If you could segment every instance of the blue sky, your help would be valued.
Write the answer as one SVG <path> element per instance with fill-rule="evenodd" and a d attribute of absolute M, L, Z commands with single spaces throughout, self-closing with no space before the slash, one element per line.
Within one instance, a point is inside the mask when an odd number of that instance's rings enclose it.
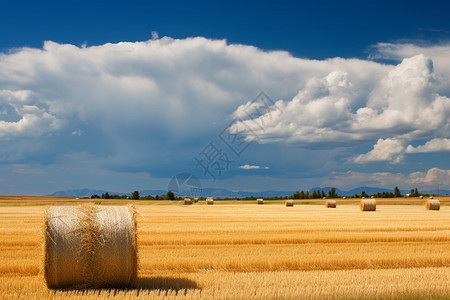
<path fill-rule="evenodd" d="M 450 126 L 448 121 L 450 114 L 450 25 L 447 14 L 450 4 L 444 1 L 313 1 L 292 3 L 288 1 L 230 1 L 218 3 L 207 1 L 182 2 L 112 1 L 23 1 L 2 3 L 0 17 L 0 194 L 46 194 L 58 190 L 87 187 L 122 192 L 138 189 L 165 189 L 171 177 L 184 171 L 201 177 L 203 186 L 252 191 L 308 189 L 317 186 L 335 186 L 345 190 L 364 185 L 391 188 L 396 185 L 402 188 L 434 189 L 437 185 L 450 190 Z M 240 150 L 230 148 L 223 139 L 232 136 L 240 141 Z"/>

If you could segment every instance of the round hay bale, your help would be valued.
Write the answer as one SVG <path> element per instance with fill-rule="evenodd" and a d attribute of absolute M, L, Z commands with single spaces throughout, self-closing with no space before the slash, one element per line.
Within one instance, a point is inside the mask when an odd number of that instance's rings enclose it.
<path fill-rule="evenodd" d="M 213 205 L 214 203 L 214 201 L 212 197 L 207 197 L 206 200 L 206 204 L 209 205 Z"/>
<path fill-rule="evenodd" d="M 409 198 L 410 196 L 410 194 L 406 194 L 406 198 Z"/>
<path fill-rule="evenodd" d="M 343 198 L 344 199 L 346 199 L 345 195 Z"/>
<path fill-rule="evenodd" d="M 376 200 L 374 199 L 361 199 L 360 204 L 360 210 L 363 211 L 376 211 Z"/>
<path fill-rule="evenodd" d="M 84 205 L 82 206 L 52 206 L 48 208 L 45 218 L 44 227 L 45 240 L 44 245 L 44 276 L 48 288 L 60 288 L 69 287 L 73 288 L 126 287 L 132 286 L 137 274 L 137 245 L 136 212 L 133 206 L 104 206 Z"/>
<path fill-rule="evenodd" d="M 194 203 L 198 203 L 199 199 L 200 198 L 194 198 Z"/>
<path fill-rule="evenodd" d="M 429 199 L 433 199 L 433 196 L 430 196 Z"/>
<path fill-rule="evenodd" d="M 424 199 L 423 198 L 422 194 L 421 196 L 419 196 L 420 199 Z"/>
<path fill-rule="evenodd" d="M 336 208 L 336 200 L 327 200 L 325 203 L 325 207 L 328 208 Z"/>
<path fill-rule="evenodd" d="M 326 200 L 326 197 L 323 197 L 323 200 Z"/>
<path fill-rule="evenodd" d="M 288 207 L 293 207 L 294 205 L 294 201 L 293 199 L 289 199 L 285 201 L 285 206 Z"/>
<path fill-rule="evenodd" d="M 264 201 L 262 198 L 258 198 L 257 200 L 257 204 L 259 205 L 263 205 Z"/>
<path fill-rule="evenodd" d="M 193 203 L 191 198 L 184 198 L 184 205 L 191 205 Z"/>
<path fill-rule="evenodd" d="M 430 199 L 426 201 L 426 210 L 440 210 L 440 201 L 437 199 Z"/>

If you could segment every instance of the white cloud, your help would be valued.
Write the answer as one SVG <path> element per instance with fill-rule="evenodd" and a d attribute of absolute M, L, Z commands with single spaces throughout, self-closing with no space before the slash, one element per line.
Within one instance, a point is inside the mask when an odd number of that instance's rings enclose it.
<path fill-rule="evenodd" d="M 260 169 L 260 166 L 254 165 L 250 165 L 247 164 L 239 166 L 240 169 L 249 170 L 256 169 Z"/>
<path fill-rule="evenodd" d="M 361 186 L 370 186 L 386 188 L 392 188 L 396 185 L 402 189 L 409 189 L 417 186 L 419 189 L 435 189 L 438 183 L 441 187 L 450 186 L 450 170 L 436 168 L 432 168 L 425 172 L 415 172 L 408 174 L 385 172 L 364 173 L 364 172 L 349 171 L 344 173 L 336 173 L 332 175 L 322 183 L 322 186 L 335 186 L 344 189 L 349 189 Z"/>
<path fill-rule="evenodd" d="M 413 183 L 420 184 L 428 184 L 435 185 L 439 184 L 442 186 L 449 186 L 450 184 L 450 170 L 444 170 L 437 168 L 432 168 L 425 173 L 423 172 L 416 172 L 412 173 L 409 177 Z"/>
<path fill-rule="evenodd" d="M 449 80 L 444 80 L 450 73 L 450 65 L 446 64 L 450 46 L 437 51 L 424 49 L 425 56 L 415 53 L 396 67 L 367 60 L 337 58 L 320 61 L 296 58 L 283 51 L 266 52 L 251 46 L 229 44 L 224 40 L 212 40 L 198 37 L 179 40 L 153 35 L 153 40 L 77 47 L 73 45 L 45 42 L 43 49 L 24 48 L 0 55 L 0 163 L 25 163 L 29 160 L 50 162 L 75 150 L 90 153 L 101 161 L 101 167 L 117 170 L 145 171 L 169 178 L 181 169 L 193 168 L 193 157 L 231 121 L 229 117 L 246 117 L 242 112 L 245 104 L 263 90 L 273 97 L 278 107 L 261 117 L 265 125 L 263 129 L 254 129 L 260 143 L 280 142 L 280 149 L 260 156 L 260 160 L 252 160 L 262 168 L 280 153 L 289 153 L 289 157 L 283 157 L 269 172 L 283 172 L 282 168 L 310 174 L 312 169 L 318 170 L 319 155 L 309 151 L 310 159 L 299 158 L 297 148 L 283 148 L 286 142 L 298 143 L 306 147 L 329 148 L 326 165 L 335 169 L 334 152 L 347 158 L 354 155 L 341 149 L 369 143 L 378 145 L 377 141 L 396 140 L 407 146 L 417 139 L 449 139 Z M 394 161 L 402 156 L 391 149 L 387 159 Z M 379 158 L 383 155 L 375 151 L 361 158 Z M 249 120 L 236 124 L 240 126 L 253 126 Z M 235 156 L 235 166 L 242 165 Z"/>
<path fill-rule="evenodd" d="M 411 58 L 404 59 L 402 63 L 387 70 L 378 70 L 370 80 L 376 83 L 372 85 L 357 76 L 358 68 L 350 71 L 345 63 L 339 71 L 333 71 L 322 77 L 311 77 L 305 87 L 290 101 L 279 100 L 276 104 L 281 110 L 264 114 L 260 117 L 241 121 L 235 124 L 230 130 L 239 130 L 256 139 L 261 143 L 280 142 L 291 142 L 306 145 L 310 144 L 333 143 L 352 146 L 376 140 L 382 137 L 385 149 L 377 144 L 371 153 L 358 157 L 357 162 L 392 160 L 396 163 L 402 159 L 400 141 L 410 141 L 432 135 L 446 137 L 450 135 L 450 99 L 437 93 L 434 87 L 435 78 L 432 61 L 423 55 L 418 55 Z M 238 108 L 234 115 L 241 115 Z M 257 126 L 263 122 L 265 127 Z"/>
<path fill-rule="evenodd" d="M 411 146 L 413 145 L 408 145 L 405 152 L 408 153 L 418 153 L 439 152 L 446 152 L 450 151 L 450 139 L 445 138 L 441 139 L 440 138 L 436 138 L 427 142 L 423 145 L 420 145 L 416 147 Z"/>
<path fill-rule="evenodd" d="M 404 147 L 400 141 L 393 139 L 379 139 L 372 150 L 366 154 L 361 154 L 353 160 L 357 163 L 365 163 L 383 161 L 391 161 L 394 163 L 399 163 L 403 158 Z"/>

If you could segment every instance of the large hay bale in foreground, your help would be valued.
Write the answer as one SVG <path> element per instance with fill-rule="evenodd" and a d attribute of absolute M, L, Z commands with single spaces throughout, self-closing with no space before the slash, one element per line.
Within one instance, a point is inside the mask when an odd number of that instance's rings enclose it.
<path fill-rule="evenodd" d="M 132 285 L 137 275 L 137 246 L 136 213 L 134 207 L 120 206 L 104 206 L 85 205 L 81 206 L 49 206 L 45 219 L 44 228 L 45 239 L 44 244 L 44 270 L 45 280 L 49 288 L 59 288 L 68 287 L 75 288 L 98 287 L 128 287 Z"/>
<path fill-rule="evenodd" d="M 293 207 L 294 205 L 294 200 L 290 199 L 289 199 L 285 201 L 285 206 L 288 207 Z"/>
<path fill-rule="evenodd" d="M 184 205 L 191 205 L 193 203 L 191 198 L 184 198 Z"/>
<path fill-rule="evenodd" d="M 263 205 L 264 201 L 262 198 L 258 198 L 257 200 L 257 204 L 259 205 Z"/>
<path fill-rule="evenodd" d="M 374 199 L 361 199 L 360 204 L 360 210 L 363 211 L 376 211 L 376 200 Z"/>
<path fill-rule="evenodd" d="M 325 207 L 330 208 L 336 208 L 336 200 L 327 200 L 325 203 Z"/>
<path fill-rule="evenodd" d="M 213 197 L 207 197 L 206 200 L 206 204 L 209 205 L 213 205 L 214 203 Z"/>
<path fill-rule="evenodd" d="M 440 210 L 440 201 L 437 199 L 428 199 L 426 202 L 426 210 Z"/>

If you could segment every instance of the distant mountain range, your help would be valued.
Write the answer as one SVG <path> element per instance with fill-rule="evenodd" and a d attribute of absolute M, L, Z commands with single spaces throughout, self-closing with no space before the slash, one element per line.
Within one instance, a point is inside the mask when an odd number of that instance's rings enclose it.
<path fill-rule="evenodd" d="M 259 192 L 233 191 L 225 189 L 213 188 L 205 188 L 200 191 L 196 189 L 183 191 L 178 193 L 174 192 L 178 196 L 185 196 L 198 197 L 202 196 L 219 197 L 227 197 L 231 198 L 234 197 L 241 198 L 253 196 L 258 197 L 288 196 L 292 195 L 295 191 L 275 191 L 271 190 L 267 191 Z M 100 196 L 104 193 L 123 195 L 131 195 L 131 191 L 127 193 L 83 188 L 85 189 L 75 189 L 55 192 L 47 196 L 70 197 L 84 197 L 96 194 Z M 341 196 L 351 196 L 356 194 L 360 195 L 364 191 L 369 195 L 386 192 L 393 192 L 393 189 L 387 189 L 372 187 L 359 187 L 347 191 L 336 188 L 336 193 Z M 141 196 L 148 195 L 157 195 L 166 194 L 168 190 L 141 190 L 139 192 Z M 309 190 L 310 193 L 318 190 L 323 191 L 327 194 L 331 187 L 316 187 Z M 431 191 L 425 191 L 419 190 L 420 193 L 429 194 L 437 194 L 437 190 Z M 440 190 L 439 195 L 450 195 L 450 190 Z M 409 190 L 401 190 L 402 194 L 406 194 L 410 192 Z"/>

